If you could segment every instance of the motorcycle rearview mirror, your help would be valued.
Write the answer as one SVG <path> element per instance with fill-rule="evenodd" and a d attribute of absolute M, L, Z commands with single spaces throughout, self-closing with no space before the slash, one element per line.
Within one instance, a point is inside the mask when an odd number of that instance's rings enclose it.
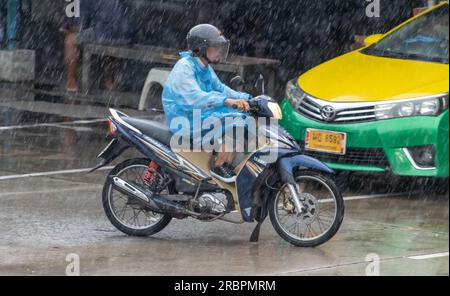
<path fill-rule="evenodd" d="M 265 79 L 264 77 L 260 72 L 259 76 L 256 81 L 254 87 L 256 89 L 258 89 L 259 86 L 261 86 L 261 92 L 260 92 L 263 96 L 265 93 Z"/>
<path fill-rule="evenodd" d="M 230 81 L 230 85 L 233 89 L 234 88 L 242 87 L 245 83 L 244 79 L 240 76 L 237 76 L 233 77 Z"/>

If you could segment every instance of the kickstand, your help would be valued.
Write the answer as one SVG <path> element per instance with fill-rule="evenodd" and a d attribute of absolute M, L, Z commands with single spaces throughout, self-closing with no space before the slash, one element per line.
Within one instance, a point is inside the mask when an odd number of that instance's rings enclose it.
<path fill-rule="evenodd" d="M 259 221 L 256 226 L 252 233 L 250 238 L 250 242 L 258 242 L 259 240 L 259 238 L 261 226 L 263 223 L 265 219 L 263 219 Z"/>

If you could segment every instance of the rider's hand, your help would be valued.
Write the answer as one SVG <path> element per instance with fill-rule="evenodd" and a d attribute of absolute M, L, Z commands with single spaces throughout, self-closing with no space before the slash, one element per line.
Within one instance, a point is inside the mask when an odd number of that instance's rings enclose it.
<path fill-rule="evenodd" d="M 225 105 L 228 106 L 232 107 L 239 110 L 247 112 L 250 110 L 250 106 L 248 102 L 246 100 L 238 99 L 228 99 L 225 101 Z"/>

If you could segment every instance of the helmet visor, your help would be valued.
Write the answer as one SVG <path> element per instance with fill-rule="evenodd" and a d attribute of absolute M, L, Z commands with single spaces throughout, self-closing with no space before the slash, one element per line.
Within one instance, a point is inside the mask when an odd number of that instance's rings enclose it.
<path fill-rule="evenodd" d="M 210 61 L 214 63 L 221 63 L 226 62 L 228 57 L 230 45 L 230 43 L 227 39 L 227 41 L 221 42 L 222 43 L 211 44 L 209 48 L 207 50 L 207 56 Z"/>

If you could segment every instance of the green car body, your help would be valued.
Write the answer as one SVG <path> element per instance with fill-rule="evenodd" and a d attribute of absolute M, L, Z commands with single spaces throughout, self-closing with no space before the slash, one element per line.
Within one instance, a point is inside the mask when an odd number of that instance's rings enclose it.
<path fill-rule="evenodd" d="M 449 113 L 448 109 L 437 117 L 428 117 L 422 116 L 392 119 L 361 123 L 347 124 L 332 124 L 319 122 L 300 115 L 291 105 L 288 100 L 284 100 L 281 105 L 283 118 L 280 124 L 299 142 L 304 143 L 307 128 L 312 128 L 347 133 L 347 143 L 348 151 L 355 151 L 353 157 L 346 158 L 333 156 L 328 160 L 331 155 L 312 152 L 310 154 L 323 161 L 330 167 L 337 170 L 341 170 L 369 172 L 391 172 L 397 176 L 449 177 Z M 432 144 L 435 148 L 435 168 L 425 168 L 414 167 L 404 147 L 418 147 Z M 370 153 L 364 154 L 365 151 L 376 151 L 384 152 L 384 162 L 378 154 L 374 158 Z M 362 156 L 357 155 L 367 155 L 367 160 Z"/>

